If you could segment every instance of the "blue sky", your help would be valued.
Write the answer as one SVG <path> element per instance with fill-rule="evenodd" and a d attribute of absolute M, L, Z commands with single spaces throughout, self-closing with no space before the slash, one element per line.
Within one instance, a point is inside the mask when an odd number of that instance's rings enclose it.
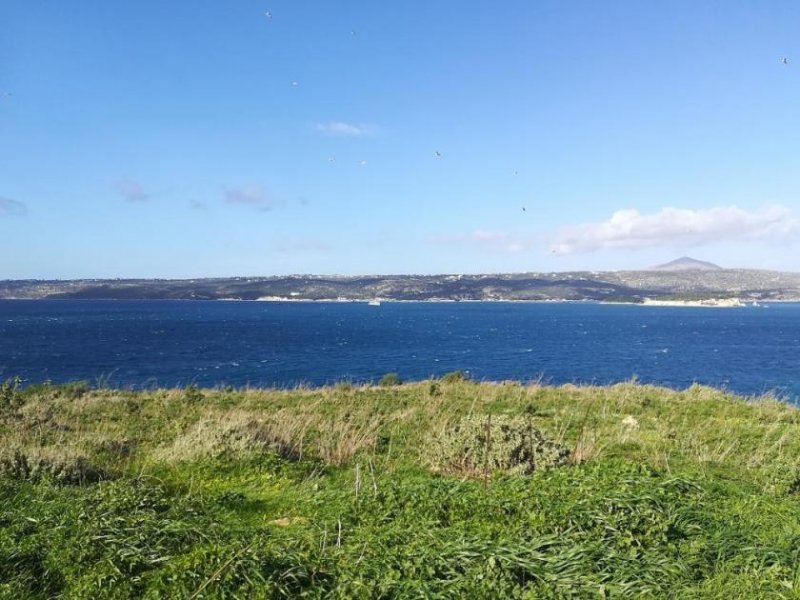
<path fill-rule="evenodd" d="M 573 2 L 525 0 L 397 3 L 266 0 L 119 3 L 7 0 L 0 5 L 0 278 L 183 277 L 286 274 L 455 273 L 638 268 L 688 254 L 720 265 L 800 270 L 800 5 L 796 2 Z"/>

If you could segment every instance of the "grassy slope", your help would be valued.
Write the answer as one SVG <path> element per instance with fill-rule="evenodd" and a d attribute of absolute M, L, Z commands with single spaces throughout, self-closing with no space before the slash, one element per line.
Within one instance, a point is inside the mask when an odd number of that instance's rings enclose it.
<path fill-rule="evenodd" d="M 0 390 L 0 445 L 5 466 L 0 479 L 0 597 L 223 598 L 268 597 L 648 597 L 800 597 L 800 411 L 768 398 L 750 401 L 698 386 L 681 393 L 632 383 L 610 387 L 550 387 L 439 381 L 384 388 L 335 387 L 318 390 L 161 390 L 143 393 L 44 387 L 26 391 Z M 465 477 L 433 471 L 435 439 L 466 415 L 530 414 L 537 427 L 571 449 L 571 464 L 522 476 Z"/>

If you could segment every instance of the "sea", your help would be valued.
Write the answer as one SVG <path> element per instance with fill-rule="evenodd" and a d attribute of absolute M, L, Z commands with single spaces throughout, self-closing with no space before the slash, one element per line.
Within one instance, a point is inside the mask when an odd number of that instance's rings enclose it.
<path fill-rule="evenodd" d="M 632 379 L 682 390 L 697 382 L 749 396 L 770 393 L 793 402 L 800 400 L 800 304 L 776 303 L 738 308 L 672 307 L 602 304 L 586 302 L 384 302 L 379 306 L 350 302 L 280 302 L 190 301 L 0 300 L 0 381 L 19 376 L 24 384 L 88 380 L 91 384 L 137 389 L 170 386 L 260 386 L 290 388 L 301 385 L 317 386 L 342 382 L 369 383 L 392 371 L 407 381 L 420 380 L 460 370 L 475 380 L 607 385 Z"/>

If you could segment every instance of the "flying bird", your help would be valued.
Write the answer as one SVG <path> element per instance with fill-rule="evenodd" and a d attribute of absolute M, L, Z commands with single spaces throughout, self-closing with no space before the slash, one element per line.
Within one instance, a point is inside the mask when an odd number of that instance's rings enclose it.
<path fill-rule="evenodd" d="M 522 209 L 523 212 L 526 212 L 526 207 L 523 206 Z"/>
<path fill-rule="evenodd" d="M 328 161 L 328 162 L 332 163 L 336 161 L 336 158 L 333 156 L 332 156 L 327 159 Z"/>
<path fill-rule="evenodd" d="M 437 158 L 441 158 L 442 155 L 441 152 L 437 151 L 435 151 L 435 157 Z"/>
<path fill-rule="evenodd" d="M 518 175 L 519 171 L 518 173 L 518 170 L 515 170 L 514 173 L 515 176 Z"/>
<path fill-rule="evenodd" d="M 265 11 L 264 14 L 264 16 L 268 19 L 272 19 L 272 13 L 269 11 Z"/>
<path fill-rule="evenodd" d="M 787 57 L 785 57 L 782 59 L 782 63 L 785 65 L 788 65 L 789 61 Z"/>
<path fill-rule="evenodd" d="M 358 33 L 354 30 L 350 30 L 351 36 L 356 36 L 357 34 Z"/>

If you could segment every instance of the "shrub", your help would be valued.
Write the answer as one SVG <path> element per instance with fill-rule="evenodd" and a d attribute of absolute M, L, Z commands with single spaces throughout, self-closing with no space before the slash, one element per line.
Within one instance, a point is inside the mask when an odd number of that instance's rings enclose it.
<path fill-rule="evenodd" d="M 54 399 L 57 398 L 65 398 L 74 400 L 81 398 L 93 389 L 91 383 L 85 380 L 78 380 L 60 384 L 55 384 L 50 381 L 30 384 L 24 389 L 24 398 Z"/>
<path fill-rule="evenodd" d="M 515 474 L 529 474 L 538 469 L 554 467 L 564 464 L 570 453 L 565 447 L 546 437 L 533 423 L 531 417 L 473 415 L 463 419 L 453 428 L 437 439 L 432 445 L 431 462 L 435 470 L 477 476 L 482 473 L 500 471 Z"/>
<path fill-rule="evenodd" d="M 123 458 L 130 457 L 134 452 L 137 445 L 137 441 L 126 438 L 112 439 L 114 438 L 101 440 L 97 445 L 97 449 L 115 458 Z"/>
<path fill-rule="evenodd" d="M 195 385 L 193 384 L 185 388 L 184 393 L 185 398 L 188 402 L 193 403 L 199 402 L 204 399 L 204 395 L 200 389 Z"/>
<path fill-rule="evenodd" d="M 441 377 L 441 381 L 444 383 L 454 383 L 461 382 L 469 380 L 469 375 L 465 372 L 461 370 L 456 370 L 446 374 Z"/>
<path fill-rule="evenodd" d="M 79 380 L 66 383 L 60 386 L 59 389 L 60 395 L 70 399 L 79 399 L 92 390 L 92 385 L 87 381 L 83 380 Z"/>
<path fill-rule="evenodd" d="M 21 380 L 18 376 L 7 380 L 0 385 L 0 409 L 5 408 L 19 408 L 24 402 L 22 394 L 20 390 Z"/>
<path fill-rule="evenodd" d="M 345 380 L 335 383 L 334 389 L 338 392 L 344 392 L 344 393 L 352 391 L 354 387 L 352 382 Z"/>
<path fill-rule="evenodd" d="M 387 373 L 380 378 L 379 385 L 382 387 L 388 387 L 400 385 L 403 383 L 398 373 Z"/>
<path fill-rule="evenodd" d="M 15 479 L 37 481 L 43 479 L 52 479 L 60 483 L 78 485 L 93 483 L 110 478 L 109 474 L 104 470 L 91 463 L 87 457 L 67 449 L 58 449 L 41 447 L 24 450 L 18 449 L 7 450 L 0 455 L 0 474 Z"/>
<path fill-rule="evenodd" d="M 230 414 L 227 419 L 202 419 L 196 423 L 185 433 L 177 438 L 169 445 L 156 449 L 155 456 L 158 461 L 174 462 L 191 461 L 206 457 L 213 457 L 225 454 L 236 457 L 244 456 L 250 453 L 273 452 L 286 459 L 297 460 L 300 456 L 300 448 L 281 429 L 280 424 L 272 420 L 257 419 L 245 413 Z"/>

